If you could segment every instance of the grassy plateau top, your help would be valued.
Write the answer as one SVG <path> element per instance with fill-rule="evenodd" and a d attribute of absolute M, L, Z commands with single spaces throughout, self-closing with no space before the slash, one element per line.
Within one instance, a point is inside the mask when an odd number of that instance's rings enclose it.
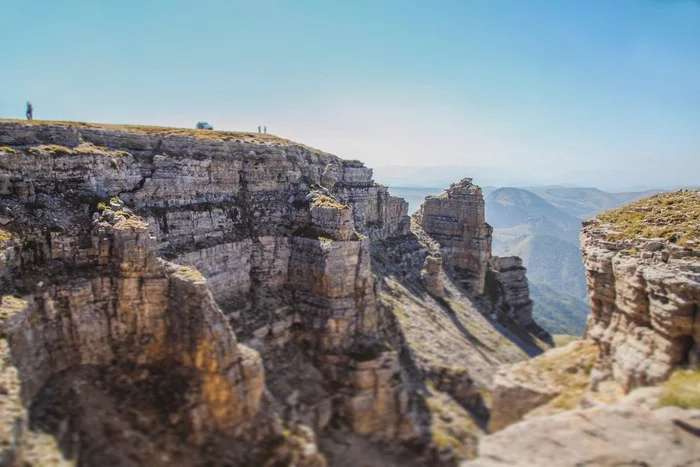
<path fill-rule="evenodd" d="M 650 239 L 659 239 L 682 246 L 688 245 L 697 247 L 700 243 L 700 190 L 679 190 L 671 192 L 662 193 L 601 214 L 596 219 L 602 222 L 608 230 L 608 239 L 613 240 L 624 240 L 642 237 Z"/>
<path fill-rule="evenodd" d="M 156 126 L 94 123 L 61 121 L 0 119 L 0 125 L 6 123 L 26 125 L 67 127 L 126 132 L 136 134 L 150 135 L 158 137 L 188 137 L 200 140 L 219 141 L 234 141 L 243 143 L 262 144 L 269 144 L 283 146 L 296 146 L 303 147 L 316 154 L 326 154 L 325 152 L 293 141 L 269 134 L 250 132 L 224 131 Z"/>

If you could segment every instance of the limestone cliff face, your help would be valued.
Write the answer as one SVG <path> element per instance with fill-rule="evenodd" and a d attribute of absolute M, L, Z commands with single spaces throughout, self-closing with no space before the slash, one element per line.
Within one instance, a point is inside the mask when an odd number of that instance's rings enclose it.
<path fill-rule="evenodd" d="M 618 238 L 619 225 L 612 219 L 603 217 L 586 224 L 580 236 L 589 292 L 591 299 L 591 312 L 584 337 L 593 341 L 600 347 L 601 355 L 597 378 L 611 377 L 627 389 L 658 383 L 665 380 L 677 365 L 700 362 L 700 251 L 692 240 L 685 246 L 659 238 Z M 700 192 L 686 192 L 687 197 L 697 197 L 696 204 L 700 204 Z M 653 201 L 649 201 L 650 206 L 633 206 L 627 209 L 633 210 L 638 208 L 653 209 Z M 669 209 L 679 209 L 678 216 L 685 217 L 680 203 Z M 664 197 L 658 197 L 658 204 L 663 202 Z M 673 230 L 673 223 L 667 226 Z"/>
<path fill-rule="evenodd" d="M 427 197 L 416 215 L 424 231 L 439 243 L 445 265 L 453 269 L 463 282 L 477 294 L 483 294 L 488 263 L 491 256 L 491 241 L 492 229 L 485 221 L 484 200 L 480 188 L 472 183 L 472 179 L 465 179 L 460 182 L 452 185 L 441 195 Z"/>
<path fill-rule="evenodd" d="M 419 449 L 420 462 L 449 463 L 472 454 L 489 409 L 485 399 L 495 366 L 539 351 L 536 342 L 490 318 L 494 308 L 482 299 L 490 259 L 497 287 L 493 300 L 530 337 L 524 270 L 490 257 L 490 229 L 484 222 L 481 192 L 467 182 L 449 188 L 447 198 L 426 203 L 423 230 L 406 216 L 407 203 L 373 182 L 371 168 L 268 135 L 98 125 L 0 122 L 0 292 L 3 298 L 2 332 L 21 382 L 23 399 L 33 431 L 54 434 L 64 457 L 95 465 L 131 458 L 150 465 L 232 464 L 294 461 L 302 465 L 322 465 L 321 449 L 331 463 L 350 457 L 363 464 L 366 451 L 391 463 Z M 335 441 L 352 433 L 350 449 Z M 113 433 L 130 433 L 121 440 L 112 440 Z"/>
<path fill-rule="evenodd" d="M 34 284 L 34 292 L 26 296 L 24 307 L 14 310 L 3 325 L 22 381 L 23 398 L 31 401 L 49 376 L 76 365 L 106 365 L 115 362 L 151 366 L 183 367 L 198 372 L 201 382 L 201 422 L 219 429 L 228 428 L 257 413 L 263 386 L 261 360 L 255 353 L 237 343 L 229 325 L 214 301 L 200 273 L 164 262 L 156 257 L 155 239 L 149 235 L 145 225 L 134 219 L 122 219 L 113 226 L 105 223 L 96 227 L 89 255 L 94 262 L 73 264 L 73 268 L 91 268 L 88 277 L 70 273 L 65 277 L 56 277 Z"/>
<path fill-rule="evenodd" d="M 488 291 L 494 295 L 495 306 L 518 325 L 524 327 L 533 325 L 532 311 L 533 303 L 529 296 L 529 289 L 525 269 L 522 264 L 522 258 L 515 256 L 510 257 L 490 257 L 489 272 L 492 276 L 496 291 Z"/>
<path fill-rule="evenodd" d="M 78 365 L 135 365 L 160 368 L 170 366 L 196 371 L 196 395 L 189 390 L 187 397 L 200 402 L 191 409 L 191 435 L 236 428 L 258 415 L 264 385 L 262 363 L 257 351 L 237 343 L 230 324 L 247 343 L 274 362 L 275 355 L 294 343 L 305 350 L 301 357 L 324 374 L 321 385 L 340 387 L 309 406 L 295 401 L 318 389 L 290 381 L 276 381 L 282 395 L 290 385 L 301 395 L 289 400 L 295 414 L 321 430 L 335 413 L 344 417 L 358 433 L 395 437 L 412 434 L 398 369 L 398 355 L 381 349 L 370 262 L 370 238 L 382 239 L 408 230 L 407 205 L 371 181 L 371 170 L 355 163 L 274 138 L 224 135 L 210 140 L 208 132 L 182 136 L 161 131 L 66 125 L 2 124 L 0 174 L 3 220 L 11 237 L 2 245 L 2 289 L 21 294 L 27 305 L 7 322 L 7 333 L 20 374 L 25 400 L 32 401 L 51 377 Z"/>

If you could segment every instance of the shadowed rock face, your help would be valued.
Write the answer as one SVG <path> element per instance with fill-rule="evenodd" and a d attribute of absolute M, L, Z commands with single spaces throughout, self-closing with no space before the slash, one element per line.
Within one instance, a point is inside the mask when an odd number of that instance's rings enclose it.
<path fill-rule="evenodd" d="M 31 408 L 32 428 L 53 434 L 65 456 L 92 464 L 117 463 L 131 456 L 143 464 L 166 465 L 179 457 L 185 465 L 297 462 L 301 465 L 322 465 L 314 437 L 323 436 L 327 447 L 340 425 L 359 440 L 350 450 L 380 439 L 390 448 L 371 448 L 386 459 L 416 457 L 402 442 L 407 440 L 424 462 L 453 462 L 480 434 L 488 409 L 482 397 L 496 364 L 525 356 L 511 341 L 516 335 L 492 321 L 479 300 L 490 255 L 489 228 L 483 221 L 483 200 L 475 187 L 448 189 L 460 213 L 459 230 L 449 230 L 436 220 L 433 240 L 418 228 L 411 231 L 405 202 L 371 180 L 371 168 L 274 137 L 184 130 L 0 122 L 0 290 L 2 298 L 2 334 L 19 376 L 23 405 Z M 431 359 L 432 344 L 416 346 L 417 329 L 397 316 L 406 308 L 416 306 L 414 317 L 447 329 L 453 354 L 437 368 Z M 442 257 L 456 254 L 447 267 L 463 274 L 464 282 L 451 283 L 433 246 L 439 237 L 449 240 Z M 521 272 L 503 291 L 509 295 L 498 303 L 524 303 Z M 457 441 L 447 448 L 436 439 L 436 426 Z M 436 419 L 431 413 L 445 406 L 461 415 Z M 423 280 L 421 274 L 426 257 L 435 260 Z M 101 455 L 98 446 L 114 441 L 115 448 Z M 345 456 L 327 448 L 332 463 Z M 19 432 L 19 445 L 34 432 Z M 469 371 L 456 358 L 463 355 L 470 363 Z M 81 400 L 81 391 L 102 403 Z M 132 433 L 113 441 L 115 431 Z M 129 446 L 129 439 L 140 439 L 144 444 Z M 458 430 L 452 420 L 464 420 Z"/>
<path fill-rule="evenodd" d="M 499 297 L 503 303 L 495 305 L 504 310 L 507 316 L 520 326 L 526 327 L 533 324 L 532 311 L 533 304 L 530 298 L 526 270 L 522 264 L 522 259 L 516 256 L 509 257 L 491 257 L 489 264 L 490 270 L 496 283 L 500 285 Z"/>

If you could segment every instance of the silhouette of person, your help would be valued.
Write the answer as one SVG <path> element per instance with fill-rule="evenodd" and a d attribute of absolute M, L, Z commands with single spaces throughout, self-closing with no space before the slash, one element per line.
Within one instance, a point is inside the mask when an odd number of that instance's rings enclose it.
<path fill-rule="evenodd" d="M 32 120 L 33 118 L 33 107 L 31 103 L 27 101 L 26 106 L 26 116 L 27 120 Z"/>
<path fill-rule="evenodd" d="M 258 133 L 261 133 L 261 126 L 258 126 Z"/>
<path fill-rule="evenodd" d="M 266 126 L 265 125 L 263 128 L 265 135 L 267 132 Z"/>

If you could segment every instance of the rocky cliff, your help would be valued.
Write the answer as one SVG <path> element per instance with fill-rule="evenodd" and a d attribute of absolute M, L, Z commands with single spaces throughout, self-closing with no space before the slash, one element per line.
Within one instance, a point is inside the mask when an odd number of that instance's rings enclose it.
<path fill-rule="evenodd" d="M 491 256 L 491 240 L 492 228 L 485 221 L 484 200 L 480 188 L 472 183 L 472 179 L 465 179 L 458 183 L 451 185 L 445 192 L 438 196 L 428 196 L 417 212 L 416 216 L 424 231 L 439 244 L 445 265 L 452 269 L 461 282 L 478 294 L 484 294 L 486 273 L 489 260 Z"/>
<path fill-rule="evenodd" d="M 581 237 L 583 255 L 591 301 L 591 309 L 585 337 L 595 342 L 601 351 L 600 363 L 596 368 L 599 378 L 612 377 L 627 389 L 656 383 L 666 380 L 674 368 L 682 364 L 700 362 L 700 245 L 700 228 L 697 223 L 700 216 L 700 191 L 681 191 L 659 195 L 607 213 L 585 225 Z"/>
<path fill-rule="evenodd" d="M 551 337 L 535 323 L 532 317 L 532 302 L 530 298 L 526 272 L 519 257 L 494 257 L 491 253 L 492 228 L 485 220 L 484 201 L 481 190 L 469 177 L 452 185 L 440 195 L 427 197 L 414 216 L 416 222 L 428 236 L 438 251 L 426 261 L 423 279 L 427 289 L 440 294 L 435 271 L 442 270 L 454 280 L 482 300 L 483 307 L 490 310 L 493 315 L 505 324 L 513 323 L 518 329 L 525 329 L 547 342 L 551 343 Z"/>
<path fill-rule="evenodd" d="M 489 415 L 492 374 L 498 364 L 517 361 L 545 347 L 531 318 L 526 282 L 516 261 L 490 259 L 489 227 L 484 223 L 482 194 L 468 180 L 450 188 L 444 200 L 426 202 L 421 222 L 407 218 L 406 203 L 372 181 L 371 168 L 270 135 L 156 128 L 43 122 L 0 122 L 0 278 L 2 333 L 10 373 L 14 371 L 21 390 L 12 398 L 20 428 L 12 432 L 3 454 L 10 463 L 32 463 L 37 455 L 61 461 L 93 465 L 295 464 L 319 465 L 452 463 L 473 454 Z M 45 435 L 46 452 L 38 455 L 29 442 Z M 496 286 L 486 293 L 488 270 Z"/>

